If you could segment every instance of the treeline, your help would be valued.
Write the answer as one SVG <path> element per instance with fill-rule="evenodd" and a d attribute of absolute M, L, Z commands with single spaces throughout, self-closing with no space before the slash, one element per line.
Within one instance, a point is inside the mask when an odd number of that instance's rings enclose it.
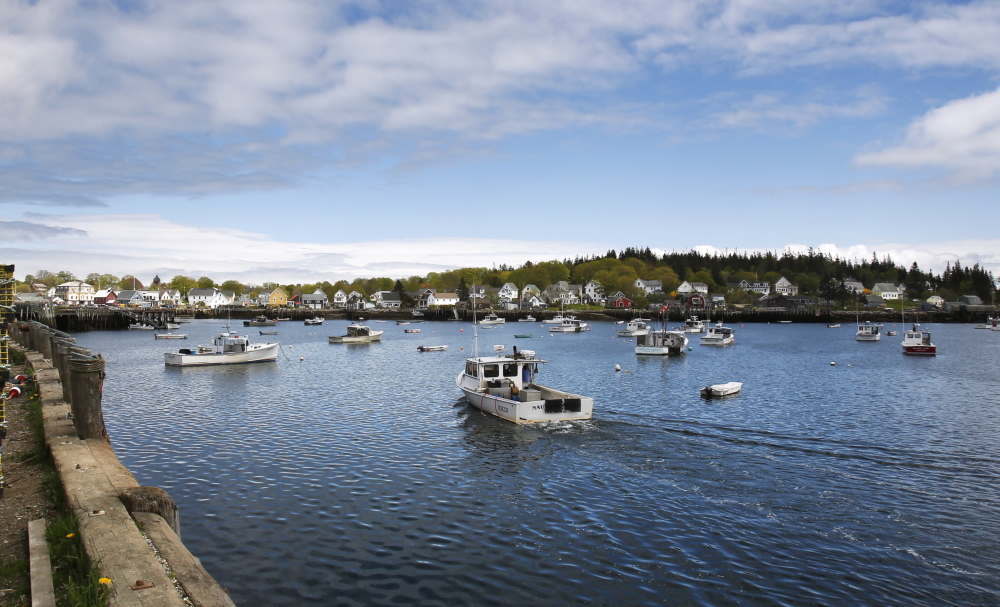
<path fill-rule="evenodd" d="M 284 284 L 273 282 L 248 284 L 230 279 L 219 283 L 208 277 L 175 276 L 161 286 L 178 289 L 185 296 L 190 289 L 215 287 L 254 297 L 280 286 L 289 296 L 314 293 L 319 288 L 330 298 L 339 290 L 349 293 L 354 290 L 366 296 L 378 291 L 397 291 L 407 301 L 409 295 L 427 287 L 440 292 L 457 292 L 473 285 L 497 287 L 510 282 L 521 288 L 531 283 L 541 289 L 560 281 L 583 285 L 593 280 L 601 284 L 606 295 L 621 291 L 640 305 L 657 300 L 657 296 L 646 298 L 634 287 L 637 279 L 661 281 L 664 293 L 659 299 L 670 298 L 682 281 L 706 283 L 711 292 L 727 293 L 729 302 L 749 301 L 750 294 L 731 292 L 727 285 L 742 281 L 774 283 L 783 276 L 798 287 L 800 294 L 842 299 L 845 292 L 835 286 L 847 280 L 858 280 L 868 289 L 881 282 L 906 285 L 908 298 L 923 300 L 935 293 L 951 302 L 961 295 L 977 295 L 987 303 L 995 302 L 996 286 L 993 274 L 976 264 L 971 267 L 963 266 L 960 261 L 948 264 L 942 274 L 921 270 L 914 261 L 907 270 L 887 256 L 880 258 L 874 252 L 870 260 L 847 260 L 815 252 L 776 254 L 772 252 L 709 254 L 693 251 L 656 254 L 649 248 L 630 248 L 619 251 L 609 250 L 603 255 L 537 262 L 527 262 L 520 267 L 464 268 L 404 278 L 377 277 L 331 282 Z M 136 277 L 92 273 L 84 280 L 97 288 L 146 289 Z M 39 282 L 52 286 L 77 278 L 68 272 L 53 273 L 42 270 L 25 278 L 25 283 Z M 18 289 L 29 290 L 29 286 L 23 283 Z"/>

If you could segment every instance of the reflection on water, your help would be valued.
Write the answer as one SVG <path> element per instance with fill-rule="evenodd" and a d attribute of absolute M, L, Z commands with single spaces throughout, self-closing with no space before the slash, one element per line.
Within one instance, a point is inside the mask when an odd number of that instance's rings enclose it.
<path fill-rule="evenodd" d="M 277 326 L 283 354 L 276 363 L 208 368 L 165 368 L 161 354 L 172 347 L 139 332 L 79 334 L 77 341 L 108 358 L 104 407 L 115 450 L 142 483 L 165 487 L 179 504 L 185 542 L 242 605 L 415 604 L 551 605 L 772 604 L 993 604 L 1000 589 L 998 499 L 1000 492 L 997 401 L 990 387 L 1000 347 L 998 335 L 964 326 L 931 326 L 941 354 L 933 359 L 904 357 L 896 338 L 858 344 L 849 326 L 839 331 L 819 325 L 749 325 L 737 328 L 737 345 L 726 348 L 699 347 L 675 358 L 635 357 L 633 340 L 615 338 L 616 325 L 599 323 L 585 334 L 545 334 L 516 342 L 550 361 L 539 374 L 542 382 L 595 397 L 595 420 L 517 426 L 464 406 L 454 380 L 472 349 L 470 324 L 425 322 L 417 335 L 387 324 L 383 343 L 354 346 L 327 344 L 327 335 L 343 334 L 346 321 L 311 327 L 285 321 Z M 733 380 L 745 382 L 742 394 L 728 399 L 701 399 L 699 387 Z M 189 343 L 208 343 L 218 321 L 188 323 Z M 487 331 L 484 352 L 494 343 L 514 344 L 512 328 Z M 449 344 L 446 352 L 419 353 L 418 344 Z"/>

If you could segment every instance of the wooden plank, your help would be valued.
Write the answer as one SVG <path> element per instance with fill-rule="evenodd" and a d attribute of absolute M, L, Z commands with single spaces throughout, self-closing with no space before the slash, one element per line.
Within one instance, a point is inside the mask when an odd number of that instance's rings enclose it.
<path fill-rule="evenodd" d="M 29 522 L 28 527 L 29 555 L 30 585 L 31 589 L 32 607 L 55 607 L 54 587 L 53 585 L 51 564 L 45 532 L 46 527 L 44 519 L 38 519 Z"/>

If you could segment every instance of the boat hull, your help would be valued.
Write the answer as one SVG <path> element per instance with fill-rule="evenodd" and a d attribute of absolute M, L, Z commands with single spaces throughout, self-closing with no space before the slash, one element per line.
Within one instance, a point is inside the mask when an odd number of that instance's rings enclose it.
<path fill-rule="evenodd" d="M 248 350 L 243 352 L 223 353 L 210 352 L 202 353 L 195 352 L 185 353 L 164 353 L 166 366 L 184 367 L 244 364 L 276 361 L 280 346 L 276 343 L 250 346 Z"/>
<path fill-rule="evenodd" d="M 742 389 L 742 382 L 727 382 L 729 383 L 721 384 L 711 385 L 701 389 L 700 392 L 702 396 L 711 397 L 719 397 L 728 396 L 736 394 Z"/>
<path fill-rule="evenodd" d="M 932 345 L 915 345 L 913 346 L 903 346 L 903 353 L 909 355 L 936 355 L 936 346 Z"/>
<path fill-rule="evenodd" d="M 329 343 L 368 343 L 381 341 L 383 331 L 373 331 L 371 335 L 363 336 L 329 336 Z"/>
<path fill-rule="evenodd" d="M 457 380 L 458 385 L 470 405 L 484 413 L 488 413 L 515 423 L 528 423 L 584 420 L 591 419 L 593 415 L 593 398 L 577 395 L 532 383 L 530 389 L 540 394 L 540 400 L 514 401 L 498 394 L 491 394 L 461 385 L 464 373 L 460 373 Z"/>

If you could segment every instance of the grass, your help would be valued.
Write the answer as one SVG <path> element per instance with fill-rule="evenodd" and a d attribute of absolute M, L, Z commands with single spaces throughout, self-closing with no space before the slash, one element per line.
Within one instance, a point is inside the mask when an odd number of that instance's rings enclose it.
<path fill-rule="evenodd" d="M 30 596 L 29 562 L 25 559 L 17 559 L 8 561 L 0 560 L 0 589 L 10 589 L 14 592 L 0 596 L 0 606 L 10 606 L 30 604 L 21 598 Z"/>
<path fill-rule="evenodd" d="M 75 607 L 103 607 L 108 605 L 106 587 L 99 582 L 100 577 L 97 564 L 89 561 L 79 535 L 76 517 L 71 513 L 64 511 L 58 515 L 47 528 L 46 532 L 53 569 L 53 581 L 56 591 L 57 604 Z"/>

